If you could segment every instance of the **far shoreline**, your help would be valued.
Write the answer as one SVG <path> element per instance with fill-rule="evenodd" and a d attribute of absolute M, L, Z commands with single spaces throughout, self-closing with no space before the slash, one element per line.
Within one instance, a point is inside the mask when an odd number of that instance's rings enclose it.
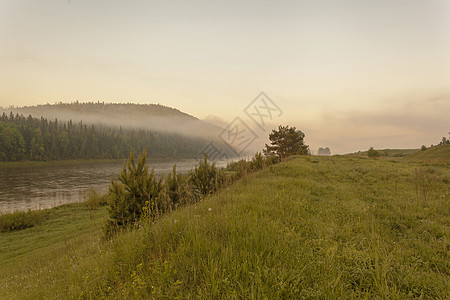
<path fill-rule="evenodd" d="M 39 161 L 22 160 L 20 161 L 0 161 L 0 168 L 5 167 L 28 167 L 50 165 L 73 165 L 87 163 L 96 163 L 119 162 L 125 162 L 130 158 L 120 158 L 114 159 L 79 159 L 61 160 Z M 177 161 L 190 160 L 201 160 L 201 158 L 172 158 L 164 157 L 160 158 L 150 157 L 147 159 L 147 163 L 156 162 L 154 161 L 163 162 Z"/>

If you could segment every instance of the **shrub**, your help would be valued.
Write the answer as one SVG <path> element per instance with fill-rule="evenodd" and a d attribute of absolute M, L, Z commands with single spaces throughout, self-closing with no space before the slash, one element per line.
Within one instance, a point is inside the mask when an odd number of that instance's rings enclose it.
<path fill-rule="evenodd" d="M 241 159 L 241 160 L 228 163 L 225 169 L 226 171 L 231 172 L 235 174 L 233 178 L 234 179 L 242 178 L 243 177 L 250 172 L 260 170 L 277 163 L 281 160 L 277 156 L 273 155 L 264 156 L 259 152 L 254 155 L 251 161 L 246 161 L 245 159 Z"/>
<path fill-rule="evenodd" d="M 103 206 L 107 205 L 108 201 L 108 194 L 100 194 L 94 190 L 88 190 L 88 191 L 84 197 L 85 200 L 84 203 L 88 210 L 95 210 L 102 206 Z"/>
<path fill-rule="evenodd" d="M 216 168 L 215 163 L 208 163 L 206 154 L 203 161 L 200 161 L 199 166 L 190 172 L 190 177 L 189 179 L 193 186 L 194 191 L 204 196 L 214 192 L 221 186 L 224 181 L 224 172 L 220 171 Z"/>
<path fill-rule="evenodd" d="M 241 178 L 247 174 L 252 168 L 252 163 L 251 161 L 249 162 L 244 159 L 241 159 L 241 160 L 229 163 L 226 168 L 227 171 L 231 171 L 235 172 L 235 179 L 240 178 Z"/>
<path fill-rule="evenodd" d="M 252 170 L 260 170 L 264 168 L 265 166 L 265 160 L 263 156 L 260 152 L 257 152 L 254 157 L 253 157 L 250 165 Z"/>
<path fill-rule="evenodd" d="M 118 227 L 123 227 L 129 224 L 135 224 L 140 219 L 142 214 L 153 220 L 157 216 L 162 213 L 162 206 L 160 202 L 162 194 L 161 192 L 163 188 L 162 180 L 157 180 L 154 174 L 154 170 L 149 171 L 146 162 L 146 153 L 145 151 L 139 156 L 137 165 L 134 160 L 134 154 L 132 153 L 123 168 L 117 182 L 112 179 L 109 189 L 110 198 L 109 205 L 110 203 L 109 213 L 110 219 L 107 224 L 106 231 L 107 236 L 111 235 Z"/>
<path fill-rule="evenodd" d="M 165 182 L 165 188 L 171 203 L 174 205 L 178 204 L 180 200 L 180 190 L 181 174 L 177 174 L 176 169 L 176 164 L 175 166 L 174 164 L 172 173 L 169 173 Z"/>
<path fill-rule="evenodd" d="M 160 201 L 163 203 L 163 210 L 165 211 L 173 209 L 185 204 L 194 202 L 196 199 L 195 195 L 192 194 L 192 187 L 187 180 L 183 181 L 183 177 L 181 173 L 177 173 L 176 165 L 174 165 L 171 173 L 168 174 L 164 183 L 162 193 L 164 197 L 164 201 Z"/>
<path fill-rule="evenodd" d="M 368 151 L 368 157 L 379 157 L 380 155 L 380 153 L 372 147 L 370 147 L 370 149 Z"/>
<path fill-rule="evenodd" d="M 265 163 L 266 167 L 272 165 L 277 164 L 279 162 L 279 158 L 276 156 L 266 156 L 265 159 Z"/>
<path fill-rule="evenodd" d="M 24 229 L 28 228 L 33 227 L 41 222 L 46 219 L 48 215 L 47 211 L 42 211 L 38 210 L 34 211 L 30 210 L 25 212 L 23 211 L 17 211 L 10 213 L 4 214 L 0 214 L 0 232 L 5 232 Z"/>

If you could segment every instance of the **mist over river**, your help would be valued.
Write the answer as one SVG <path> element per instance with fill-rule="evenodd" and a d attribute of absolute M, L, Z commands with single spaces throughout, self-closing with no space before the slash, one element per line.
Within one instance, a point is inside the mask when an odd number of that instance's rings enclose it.
<path fill-rule="evenodd" d="M 0 213 L 10 212 L 16 210 L 40 209 L 49 208 L 67 203 L 84 201 L 84 196 L 88 190 L 92 189 L 102 193 L 106 192 L 112 176 L 117 178 L 123 166 L 124 160 L 117 160 L 115 161 L 94 161 L 72 162 L 54 162 L 38 164 L 29 163 L 5 165 L 0 165 Z M 177 171 L 184 174 L 197 165 L 199 160 L 189 159 L 191 160 L 153 161 L 148 162 L 149 169 L 154 168 L 158 178 L 162 175 L 172 171 L 173 164 L 177 164 Z M 217 161 L 216 166 L 225 166 L 228 161 Z"/>

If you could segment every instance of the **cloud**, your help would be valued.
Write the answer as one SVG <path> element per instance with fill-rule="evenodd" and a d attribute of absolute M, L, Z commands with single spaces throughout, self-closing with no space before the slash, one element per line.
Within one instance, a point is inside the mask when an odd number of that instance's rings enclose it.
<path fill-rule="evenodd" d="M 214 115 L 208 115 L 202 120 L 204 121 L 214 125 L 218 126 L 222 128 L 226 128 L 228 125 L 230 123 L 225 121 L 225 120 L 218 116 Z"/>
<path fill-rule="evenodd" d="M 407 99 L 387 101 L 376 109 L 325 110 L 319 119 L 307 124 L 307 139 L 313 148 L 329 146 L 334 153 L 343 153 L 366 149 L 371 146 L 382 148 L 417 148 L 423 144 L 428 145 L 437 143 L 450 129 L 450 93 L 444 93 L 439 95 L 420 96 L 412 97 Z"/>

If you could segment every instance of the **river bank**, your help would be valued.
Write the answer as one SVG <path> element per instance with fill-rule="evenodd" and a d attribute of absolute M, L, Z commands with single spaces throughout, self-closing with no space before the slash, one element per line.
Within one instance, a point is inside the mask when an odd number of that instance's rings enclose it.
<path fill-rule="evenodd" d="M 0 213 L 5 213 L 15 211 L 37 210 L 49 208 L 68 203 L 83 202 L 86 192 L 93 190 L 102 193 L 106 191 L 112 177 L 116 177 L 120 172 L 126 160 L 95 160 L 89 161 L 82 160 L 78 161 L 44 162 L 34 162 L 8 163 L 0 168 Z M 158 177 L 172 171 L 173 165 L 177 164 L 177 171 L 183 173 L 189 172 L 200 162 L 196 159 L 164 160 L 150 159 L 148 162 L 149 168 L 154 168 Z M 217 162 L 218 166 L 225 166 L 230 160 Z"/>
<path fill-rule="evenodd" d="M 62 224 L 74 223 L 73 227 L 58 231 L 57 220 L 24 231 L 0 234 L 2 245 L 23 244 L 24 250 L 3 247 L 0 253 L 0 298 L 149 298 L 221 298 L 225 297 L 266 298 L 448 298 L 450 269 L 448 253 L 450 231 L 448 211 L 450 170 L 445 166 L 420 166 L 416 163 L 342 157 L 298 157 L 247 176 L 231 187 L 206 198 L 202 202 L 176 210 L 149 226 L 130 232 L 125 231 L 111 241 L 100 242 L 105 213 L 100 209 L 90 216 L 88 209 L 79 204 L 70 204 L 75 210 L 62 215 Z"/>

